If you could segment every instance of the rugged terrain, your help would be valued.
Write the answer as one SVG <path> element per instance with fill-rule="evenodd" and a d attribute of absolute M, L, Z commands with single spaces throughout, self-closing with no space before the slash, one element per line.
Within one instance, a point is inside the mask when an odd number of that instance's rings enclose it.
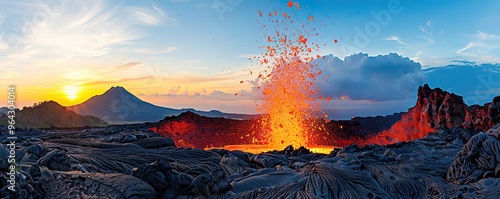
<path fill-rule="evenodd" d="M 6 159 L 9 151 L 5 132 L 0 137 L 4 141 L 0 149 L 2 156 L 0 167 L 1 188 L 0 197 L 5 198 L 271 198 L 286 196 L 293 198 L 500 198 L 500 125 L 489 131 L 474 134 L 461 128 L 438 131 L 418 140 L 384 146 L 370 145 L 363 147 L 352 145 L 333 151 L 329 155 L 311 154 L 306 148 L 294 149 L 288 146 L 285 150 L 258 154 L 252 154 L 239 151 L 213 150 L 204 150 L 188 148 L 176 148 L 172 139 L 159 136 L 150 130 L 151 124 L 140 124 L 78 130 L 40 131 L 32 129 L 18 132 L 16 147 L 16 160 L 21 168 L 16 174 L 17 191 L 11 194 L 7 189 L 7 170 L 9 165 Z"/>

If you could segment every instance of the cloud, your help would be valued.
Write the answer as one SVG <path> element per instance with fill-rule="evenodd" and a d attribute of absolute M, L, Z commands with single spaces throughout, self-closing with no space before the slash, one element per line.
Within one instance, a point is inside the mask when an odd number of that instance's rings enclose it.
<path fill-rule="evenodd" d="M 261 98 L 256 98 L 256 93 L 249 91 L 244 90 L 240 90 L 236 92 L 227 92 L 220 90 L 215 89 L 208 93 L 206 89 L 202 89 L 201 92 L 194 92 L 190 95 L 188 91 L 188 87 L 174 86 L 167 93 L 163 93 L 143 94 L 143 96 L 147 96 L 168 97 L 173 98 L 177 97 L 188 98 L 194 98 L 201 99 L 205 101 L 227 101 L 250 100 L 258 100 Z M 181 91 L 184 89 L 184 92 Z"/>
<path fill-rule="evenodd" d="M 461 59 L 467 59 L 476 60 L 480 61 L 484 63 L 491 63 L 500 62 L 500 58 L 498 58 L 498 54 L 500 49 L 500 35 L 495 35 L 480 31 L 477 31 L 474 35 L 470 36 L 473 38 L 465 46 L 457 50 L 456 53 L 463 57 Z"/>
<path fill-rule="evenodd" d="M 169 94 L 173 95 L 177 94 L 182 87 L 180 86 L 175 87 L 177 86 L 173 86 L 169 91 L 168 95 Z"/>
<path fill-rule="evenodd" d="M 7 10 L 5 14 L 9 16 L 9 24 L 16 26 L 1 34 L 9 38 L 0 38 L 0 51 L 6 51 L 4 58 L 13 65 L 24 65 L 29 66 L 33 63 L 43 66 L 67 65 L 80 59 L 93 58 L 94 62 L 114 53 L 119 53 L 120 45 L 129 44 L 146 36 L 145 32 L 141 29 L 142 25 L 155 26 L 176 23 L 162 9 L 154 5 L 130 6 L 126 7 L 121 4 L 90 0 L 88 1 L 64 1 L 51 4 L 44 2 L 27 6 L 22 3 L 12 3 L 12 9 Z M 143 51 L 147 53 L 165 53 L 176 49 L 173 46 L 157 51 Z M 14 12 L 20 9 L 24 12 Z M 7 43 L 1 41 L 10 41 Z"/>
<path fill-rule="evenodd" d="M 386 55 L 370 56 L 360 53 L 345 57 L 344 61 L 332 55 L 314 61 L 322 72 L 322 74 L 317 80 L 320 87 L 322 96 L 330 96 L 333 98 L 341 98 L 343 95 L 352 100 L 386 101 L 391 100 L 401 100 L 413 98 L 418 87 L 424 82 L 426 78 L 421 72 L 421 65 L 409 59 L 394 53 Z"/>
<path fill-rule="evenodd" d="M 453 92 L 464 97 L 464 101 L 469 105 L 476 104 L 483 104 L 491 101 L 495 96 L 499 95 L 498 88 L 500 88 L 500 64 L 476 64 L 475 62 L 455 60 L 453 61 L 458 63 L 445 66 L 424 69 L 423 72 L 428 78 L 426 82 L 432 87 L 439 87 L 446 91 Z"/>
<path fill-rule="evenodd" d="M 140 81 L 142 81 L 152 79 L 154 80 L 158 77 L 150 76 L 142 76 L 144 77 L 130 78 L 119 78 L 115 80 L 97 81 L 91 81 L 81 84 L 81 86 L 93 86 L 110 85 L 122 85 L 127 82 Z"/>
<path fill-rule="evenodd" d="M 418 51 L 411 59 L 417 62 L 419 62 L 420 58 L 420 56 L 424 53 L 422 51 Z"/>
<path fill-rule="evenodd" d="M 399 44 L 404 45 L 406 46 L 407 44 L 401 41 L 400 38 L 399 38 L 396 36 L 391 36 L 386 38 L 385 39 L 385 40 L 394 41 L 398 42 Z"/>
<path fill-rule="evenodd" d="M 475 35 L 478 39 L 483 40 L 498 39 L 500 39 L 500 36 L 498 35 L 489 34 L 481 31 L 477 31 L 477 34 Z"/>
<path fill-rule="evenodd" d="M 119 65 L 117 68 L 121 70 L 125 70 L 133 67 L 136 66 L 143 64 L 142 62 L 129 62 L 122 65 Z"/>
<path fill-rule="evenodd" d="M 425 25 L 420 25 L 418 26 L 419 30 L 425 35 L 421 35 L 420 37 L 427 41 L 430 44 L 435 43 L 436 39 L 435 39 L 433 30 L 434 30 L 433 26 L 432 25 L 432 21 L 430 20 L 428 20 Z M 438 35 L 439 37 L 439 34 Z"/>
<path fill-rule="evenodd" d="M 471 54 L 478 53 L 487 53 L 491 50 L 500 48 L 500 35 L 496 35 L 485 33 L 486 32 L 477 31 L 477 33 L 473 35 L 473 40 L 469 42 L 466 46 L 462 48 L 457 51 L 458 54 L 465 54 L 468 52 L 463 52 L 468 50 L 472 51 Z"/>
<path fill-rule="evenodd" d="M 432 25 L 432 21 L 430 20 L 428 20 L 426 24 L 428 28 L 429 27 L 431 29 L 433 29 Z"/>
<path fill-rule="evenodd" d="M 164 54 L 172 52 L 176 50 L 178 48 L 174 47 L 167 47 L 164 49 L 160 50 L 144 49 L 135 49 L 135 51 L 136 53 L 152 55 L 157 54 Z"/>
<path fill-rule="evenodd" d="M 171 18 L 160 8 L 154 5 L 152 5 L 153 9 L 139 8 L 136 7 L 128 9 L 128 17 L 132 18 L 138 22 L 142 25 L 151 26 L 161 26 L 166 24 L 168 25 L 172 25 L 176 23 L 175 19 Z"/>
<path fill-rule="evenodd" d="M 457 51 L 458 54 L 461 54 L 462 52 L 474 47 L 479 46 L 481 45 L 479 44 L 478 44 L 470 42 L 471 43 L 466 44 L 468 45 L 462 48 Z"/>
<path fill-rule="evenodd" d="M 460 63 L 464 65 L 475 65 L 476 63 L 477 62 L 462 60 L 453 60 L 450 62 L 459 63 Z"/>

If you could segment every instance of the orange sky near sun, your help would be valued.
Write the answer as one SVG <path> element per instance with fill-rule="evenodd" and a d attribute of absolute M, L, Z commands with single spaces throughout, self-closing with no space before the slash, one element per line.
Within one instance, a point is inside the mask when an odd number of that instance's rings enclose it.
<path fill-rule="evenodd" d="M 234 94 L 242 90 L 251 91 L 251 86 L 244 77 L 242 72 L 235 71 L 221 76 L 197 76 L 193 75 L 165 77 L 163 76 L 152 76 L 144 78 L 124 78 L 115 80 L 111 78 L 96 81 L 93 79 L 87 79 L 81 78 L 77 81 L 65 81 L 66 83 L 59 84 L 55 83 L 51 84 L 37 84 L 27 79 L 18 78 L 10 84 L 0 83 L 5 90 L 5 97 L 0 98 L 0 107 L 7 106 L 7 86 L 12 85 L 16 86 L 16 106 L 20 108 L 26 106 L 30 106 L 37 102 L 52 100 L 64 106 L 76 105 L 84 102 L 93 96 L 102 94 L 113 86 L 121 86 L 141 99 L 162 106 L 178 108 L 197 108 L 199 104 L 208 109 L 216 109 L 222 103 L 229 101 L 234 102 L 233 106 L 237 106 L 237 101 L 243 97 L 239 95 L 235 96 Z M 222 99 L 215 99 L 209 95 L 215 91 L 222 91 L 226 96 Z M 188 98 L 191 104 L 189 106 L 185 103 Z M 215 105 L 211 108 L 210 103 Z"/>

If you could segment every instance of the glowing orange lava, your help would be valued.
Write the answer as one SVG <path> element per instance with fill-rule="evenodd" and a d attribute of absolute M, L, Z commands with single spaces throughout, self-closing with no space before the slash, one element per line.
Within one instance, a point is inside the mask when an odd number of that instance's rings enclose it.
<path fill-rule="evenodd" d="M 281 150 L 287 146 L 291 145 L 296 148 L 303 146 L 310 146 L 309 142 L 313 139 L 309 132 L 314 128 L 319 128 L 314 123 L 315 112 L 319 111 L 319 103 L 316 103 L 314 97 L 319 91 L 315 87 L 315 77 L 321 73 L 311 62 L 316 56 L 312 56 L 313 51 L 319 51 L 319 45 L 313 43 L 308 41 L 308 37 L 312 37 L 317 34 L 314 28 L 308 30 L 306 25 L 295 25 L 290 14 L 283 14 L 282 17 L 269 13 L 270 21 L 275 29 L 272 34 L 265 35 L 266 40 L 269 45 L 263 46 L 264 52 L 257 59 L 258 64 L 266 68 L 257 75 L 263 83 L 261 85 L 264 103 L 258 110 L 269 115 L 263 119 L 264 132 L 269 138 L 269 146 L 274 149 Z M 293 9 L 291 0 L 287 7 Z"/>

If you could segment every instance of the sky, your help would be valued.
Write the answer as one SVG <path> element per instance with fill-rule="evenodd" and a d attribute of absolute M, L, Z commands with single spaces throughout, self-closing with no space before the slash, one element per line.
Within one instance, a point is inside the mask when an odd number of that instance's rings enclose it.
<path fill-rule="evenodd" d="M 500 6 L 500 1 L 489 0 L 479 1 L 383 0 L 378 1 L 336 0 L 293 1 L 301 6 L 287 7 L 288 0 L 274 1 L 227 0 L 103 1 L 76 1 L 62 0 L 12 1 L 0 0 L 0 87 L 17 86 L 17 107 L 28 106 L 40 101 L 54 100 L 65 106 L 82 103 L 90 97 L 104 92 L 112 86 L 122 86 L 143 100 L 162 106 L 177 108 L 215 109 L 227 112 L 256 113 L 255 105 L 259 102 L 259 93 L 255 92 L 255 76 L 248 71 L 260 69 L 248 59 L 262 54 L 266 41 L 265 35 L 277 27 L 270 27 L 268 13 L 286 12 L 293 17 L 297 26 L 305 25 L 317 28 L 318 35 L 309 40 L 321 45 L 316 53 L 326 57 L 315 60 L 327 81 L 317 80 L 323 96 L 332 96 L 332 100 L 321 104 L 336 119 L 344 119 L 352 116 L 383 115 L 406 110 L 415 104 L 417 87 L 426 83 L 462 95 L 467 103 L 484 104 L 500 93 L 500 64 L 500 14 L 497 10 Z M 7 104 L 7 99 L 1 98 L 0 104 Z"/>

